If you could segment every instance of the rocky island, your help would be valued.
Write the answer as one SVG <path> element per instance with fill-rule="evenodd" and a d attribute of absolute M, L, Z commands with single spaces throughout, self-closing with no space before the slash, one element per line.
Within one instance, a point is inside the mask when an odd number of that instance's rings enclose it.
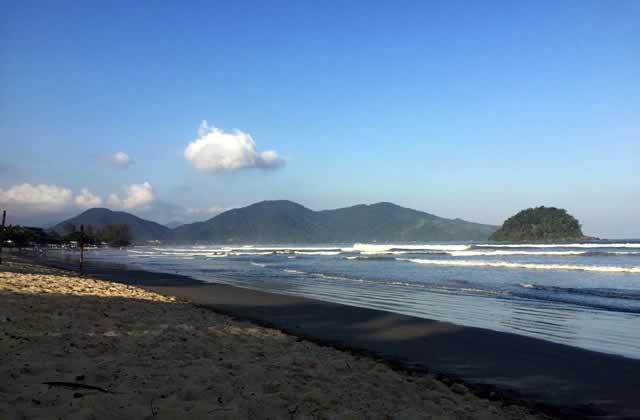
<path fill-rule="evenodd" d="M 523 210 L 506 220 L 502 226 L 490 236 L 490 240 L 504 242 L 537 241 L 554 241 L 583 240 L 590 239 L 583 234 L 579 221 L 565 210 L 553 207 L 540 206 L 535 208 L 530 208 Z"/>

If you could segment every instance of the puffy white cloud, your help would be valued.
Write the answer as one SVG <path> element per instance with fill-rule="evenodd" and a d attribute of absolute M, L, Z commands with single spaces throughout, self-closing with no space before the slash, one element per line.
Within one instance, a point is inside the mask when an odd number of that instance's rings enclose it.
<path fill-rule="evenodd" d="M 125 152 L 119 151 L 110 156 L 110 160 L 114 165 L 125 168 L 134 162 L 130 159 L 130 157 Z"/>
<path fill-rule="evenodd" d="M 10 206 L 14 206 L 18 208 L 39 211 L 58 210 L 68 206 L 72 203 L 73 195 L 71 190 L 54 185 L 49 185 L 43 184 L 33 185 L 29 183 L 22 184 L 13 186 L 6 190 L 0 189 L 0 203 Z"/>
<path fill-rule="evenodd" d="M 141 184 L 132 184 L 126 187 L 126 193 L 122 198 L 116 194 L 111 194 L 108 196 L 107 203 L 111 206 L 127 209 L 140 208 L 147 208 L 154 200 L 154 194 L 152 185 L 148 182 L 145 182 Z"/>
<path fill-rule="evenodd" d="M 74 206 L 80 208 L 88 208 L 102 205 L 102 198 L 92 193 L 86 188 L 81 189 L 80 193 L 74 196 L 73 192 L 69 189 L 55 185 L 38 184 L 22 183 L 24 184 L 15 185 L 5 190 L 0 189 L 0 204 L 9 207 L 13 209 L 30 213 L 39 213 L 73 209 Z"/>
<path fill-rule="evenodd" d="M 82 188 L 80 194 L 75 195 L 74 202 L 77 207 L 84 208 L 88 208 L 97 207 L 101 206 L 103 202 L 102 198 L 90 192 L 87 188 Z"/>
<path fill-rule="evenodd" d="M 283 166 L 284 160 L 274 151 L 257 152 L 254 139 L 247 133 L 237 130 L 226 132 L 221 129 L 210 127 L 205 119 L 201 124 L 198 131 L 198 138 L 189 144 L 184 151 L 184 156 L 198 170 L 210 172 L 221 172 L 248 168 L 273 169 Z"/>
<path fill-rule="evenodd" d="M 34 185 L 27 183 L 19 184 L 6 189 L 0 189 L 0 204 L 15 210 L 37 213 L 65 210 L 70 212 L 74 207 L 84 209 L 103 205 L 103 199 L 86 188 L 82 188 L 78 194 L 74 195 L 70 189 L 53 185 L 40 184 Z M 152 185 L 148 182 L 140 184 L 133 184 L 126 186 L 124 195 L 110 194 L 107 200 L 108 205 L 123 209 L 146 209 L 153 203 L 155 198 Z"/>

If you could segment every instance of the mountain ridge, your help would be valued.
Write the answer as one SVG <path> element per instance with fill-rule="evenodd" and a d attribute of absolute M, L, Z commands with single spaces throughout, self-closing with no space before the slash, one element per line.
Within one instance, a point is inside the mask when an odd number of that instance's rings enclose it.
<path fill-rule="evenodd" d="M 254 203 L 248 206 L 229 210 L 203 221 L 180 225 L 172 229 L 154 222 L 143 219 L 129 213 L 100 208 L 91 209 L 56 225 L 52 229 L 61 233 L 67 223 L 103 226 L 109 224 L 129 224 L 134 241 L 155 240 L 167 240 L 181 242 L 205 241 L 223 243 L 314 243 L 416 241 L 486 240 L 499 227 L 457 219 L 447 219 L 425 212 L 404 207 L 388 202 L 361 204 L 335 209 L 314 211 L 298 203 L 287 200 L 270 200 Z"/>
<path fill-rule="evenodd" d="M 486 240 L 498 227 L 454 219 L 447 219 L 428 213 L 399 206 L 393 203 L 385 202 L 370 204 L 358 204 L 353 206 L 329 210 L 314 211 L 297 203 L 287 200 L 261 201 L 245 207 L 227 211 L 205 221 L 182 225 L 174 230 L 174 240 L 209 240 L 219 242 L 284 243 L 336 243 L 341 242 L 460 240 Z"/>

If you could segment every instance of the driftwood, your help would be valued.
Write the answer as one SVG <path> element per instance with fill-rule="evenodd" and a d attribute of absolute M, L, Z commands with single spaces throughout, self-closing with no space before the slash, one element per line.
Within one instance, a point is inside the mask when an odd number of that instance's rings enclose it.
<path fill-rule="evenodd" d="M 157 413 L 154 409 L 153 403 L 154 399 L 152 399 L 150 400 L 151 416 L 148 418 L 152 418 L 156 416 L 157 414 Z"/>
<path fill-rule="evenodd" d="M 101 387 L 97 386 L 80 383 L 74 382 L 69 382 L 54 381 L 50 382 L 44 382 L 43 384 L 51 386 L 59 386 L 66 387 L 83 389 L 96 390 L 105 393 L 112 393 L 112 392 Z"/>

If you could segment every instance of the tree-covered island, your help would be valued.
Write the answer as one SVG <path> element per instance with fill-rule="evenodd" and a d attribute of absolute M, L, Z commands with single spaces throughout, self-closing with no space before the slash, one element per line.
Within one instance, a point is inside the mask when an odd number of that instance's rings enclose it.
<path fill-rule="evenodd" d="M 556 241 L 579 240 L 590 239 L 583 234 L 579 221 L 565 210 L 553 207 L 540 206 L 536 208 L 530 208 L 523 210 L 506 220 L 502 226 L 490 236 L 490 240 L 504 242 L 537 241 Z"/>

